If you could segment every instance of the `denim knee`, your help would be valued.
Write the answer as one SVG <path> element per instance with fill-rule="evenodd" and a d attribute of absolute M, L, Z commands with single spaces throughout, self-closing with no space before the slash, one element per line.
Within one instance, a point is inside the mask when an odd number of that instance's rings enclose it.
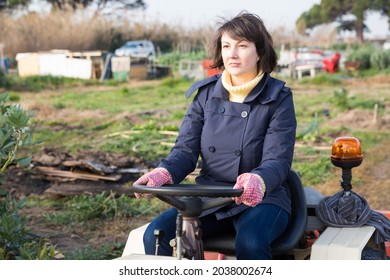
<path fill-rule="evenodd" d="M 263 259 L 263 260 L 272 258 L 272 253 L 269 241 L 265 238 L 254 238 L 248 234 L 244 230 L 243 234 L 236 235 L 236 258 L 240 260 L 246 260 Z"/>

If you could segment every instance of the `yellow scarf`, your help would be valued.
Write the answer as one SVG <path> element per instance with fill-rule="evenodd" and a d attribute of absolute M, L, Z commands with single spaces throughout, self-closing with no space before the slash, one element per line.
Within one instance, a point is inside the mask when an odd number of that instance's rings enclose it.
<path fill-rule="evenodd" d="M 246 97 L 255 86 L 256 86 L 263 76 L 263 73 L 261 72 L 253 79 L 250 81 L 242 85 L 237 86 L 233 86 L 231 82 L 231 76 L 225 69 L 222 74 L 222 83 L 225 88 L 229 93 L 229 101 L 234 102 L 242 103 Z"/>

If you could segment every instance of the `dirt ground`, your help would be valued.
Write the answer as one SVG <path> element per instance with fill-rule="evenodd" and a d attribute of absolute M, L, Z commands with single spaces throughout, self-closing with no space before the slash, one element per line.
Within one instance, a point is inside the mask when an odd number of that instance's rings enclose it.
<path fill-rule="evenodd" d="M 57 206 L 43 206 L 25 207 L 19 213 L 28 220 L 28 227 L 35 235 L 49 238 L 52 244 L 56 245 L 57 250 L 65 255 L 69 252 L 79 251 L 80 256 L 85 248 L 98 248 L 103 245 L 112 244 L 112 254 L 115 258 L 119 255 L 118 244 L 124 244 L 131 230 L 145 223 L 146 217 L 116 218 L 100 220 L 96 219 L 85 221 L 81 224 L 72 226 L 60 224 L 56 225 L 47 221 L 46 215 L 59 213 Z M 97 195 L 104 191 L 109 195 L 111 191 L 118 196 L 124 194 L 134 196 L 127 184 L 139 177 L 141 173 L 122 173 L 120 179 L 115 181 L 101 180 L 83 180 L 72 178 L 50 176 L 36 172 L 32 173 L 15 166 L 10 166 L 6 172 L 6 184 L 1 187 L 7 189 L 16 197 L 21 199 L 33 195 L 38 199 L 57 199 L 80 194 Z M 72 157 L 64 151 L 52 149 L 46 149 L 41 153 L 34 155 L 32 168 L 40 166 L 52 167 L 57 169 L 70 170 L 61 165 L 61 163 L 83 160 L 100 163 L 107 167 L 115 165 L 118 170 L 122 168 L 129 168 L 142 171 L 146 168 L 135 159 L 104 153 L 81 153 L 76 156 Z M 78 172 L 94 175 L 96 173 L 83 169 Z M 101 255 L 95 258 L 101 259 Z M 110 259 L 111 256 L 104 256 Z"/>
<path fill-rule="evenodd" d="M 138 159 L 117 155 L 102 153 L 81 153 L 75 156 L 71 156 L 64 151 L 52 149 L 48 147 L 41 153 L 34 155 L 33 162 L 36 166 L 58 167 L 64 162 L 91 161 L 100 163 L 107 167 L 115 165 L 118 169 L 124 168 L 140 169 L 140 173 L 134 170 L 130 173 L 122 173 L 121 179 L 113 182 L 108 180 L 88 181 L 83 181 L 71 179 L 64 179 L 60 180 L 45 176 L 30 173 L 14 166 L 10 167 L 6 173 L 6 183 L 4 187 L 12 192 L 16 196 L 22 198 L 30 195 L 41 196 L 59 196 L 64 195 L 63 191 L 57 187 L 62 184 L 72 185 L 71 191 L 88 193 L 93 191 L 110 190 L 131 195 L 127 184 L 135 180 L 141 173 L 141 169 L 152 167 L 143 165 Z M 79 249 L 87 245 L 95 246 L 106 243 L 114 244 L 125 242 L 130 230 L 144 223 L 141 217 L 118 222 L 117 220 L 105 221 L 102 225 L 97 220 L 93 226 L 71 229 L 45 227 L 45 221 L 43 214 L 57 209 L 41 209 L 36 207 L 30 208 L 23 212 L 30 222 L 29 226 L 38 234 L 49 237 L 61 250 Z M 365 197 L 373 209 L 390 211 L 390 159 L 390 138 L 374 148 L 364 152 L 364 159 L 362 165 L 353 169 L 353 180 L 359 180 L 359 187 L 353 188 L 353 190 Z M 373 122 L 373 113 L 360 110 L 352 110 L 329 121 L 329 124 L 346 125 L 357 128 L 390 132 L 390 104 L 385 104 L 386 108 L 385 113 L 377 122 Z M 71 122 L 71 118 L 81 118 L 92 115 L 99 119 L 102 113 L 98 111 L 84 112 L 75 111 L 67 109 L 63 110 L 52 110 L 48 111 L 40 107 L 39 103 L 35 103 L 31 93 L 31 98 L 25 106 L 41 111 L 36 117 L 49 118 L 53 120 L 60 119 L 64 122 Z M 374 91 L 376 87 L 384 87 L 389 86 L 389 76 L 368 79 L 350 80 L 345 82 L 345 86 L 351 90 L 364 87 L 369 91 Z M 335 175 L 325 184 L 313 186 L 325 195 L 331 195 L 340 190 L 341 170 L 335 168 Z M 137 116 L 126 116 L 133 119 Z M 48 92 L 43 94 L 52 94 Z"/>

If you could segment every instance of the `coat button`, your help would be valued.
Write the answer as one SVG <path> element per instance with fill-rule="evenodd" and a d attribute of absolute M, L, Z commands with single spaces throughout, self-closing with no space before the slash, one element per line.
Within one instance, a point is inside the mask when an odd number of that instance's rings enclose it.
<path fill-rule="evenodd" d="M 235 153 L 236 156 L 240 156 L 241 155 L 241 151 L 240 150 L 236 150 Z"/>
<path fill-rule="evenodd" d="M 214 146 L 210 146 L 209 149 L 209 151 L 213 153 L 214 151 L 215 153 L 215 149 L 216 150 Z"/>
<path fill-rule="evenodd" d="M 246 111 L 242 111 L 241 113 L 241 117 L 244 118 L 246 118 L 248 116 L 248 112 Z"/>
<path fill-rule="evenodd" d="M 224 114 L 225 110 L 223 107 L 219 107 L 221 108 L 218 108 L 218 113 L 222 114 L 223 112 Z"/>

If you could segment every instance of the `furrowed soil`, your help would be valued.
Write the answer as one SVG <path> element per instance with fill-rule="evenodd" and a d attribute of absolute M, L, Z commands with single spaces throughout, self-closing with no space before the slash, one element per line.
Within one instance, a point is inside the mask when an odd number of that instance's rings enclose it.
<path fill-rule="evenodd" d="M 94 248 L 111 244 L 113 257 L 117 257 L 119 252 L 115 252 L 117 244 L 124 244 L 130 231 L 150 220 L 153 216 L 147 215 L 140 215 L 124 219 L 109 219 L 89 221 L 73 227 L 63 226 L 50 224 L 45 217 L 50 213 L 58 212 L 57 207 L 43 206 L 26 208 L 20 213 L 27 218 L 29 228 L 37 235 L 49 237 L 53 244 L 57 244 L 57 249 L 63 253 L 82 249 L 87 247 Z M 36 196 L 42 199 L 60 197 L 65 194 L 56 187 L 65 184 L 72 186 L 77 193 L 93 193 L 94 191 L 111 190 L 133 196 L 128 187 L 142 173 L 128 173 L 119 180 L 114 182 L 106 180 L 90 181 L 83 181 L 72 179 L 65 179 L 59 180 L 31 173 L 12 165 L 6 172 L 6 184 L 1 187 L 8 190 L 15 196 L 19 198 L 30 196 Z M 353 169 L 353 180 L 359 180 L 359 187 L 353 188 L 356 192 L 365 197 L 373 209 L 390 211 L 390 137 L 368 150 L 364 150 L 364 159 L 362 165 Z M 386 88 L 385 104 L 385 112 L 378 121 L 373 121 L 373 112 L 358 110 L 351 110 L 338 115 L 336 119 L 330 119 L 328 125 L 347 126 L 351 128 L 365 129 L 375 131 L 390 132 L 390 78 L 388 75 L 362 79 L 352 79 L 344 81 L 344 85 L 349 92 L 364 91 L 368 94 L 377 90 Z M 96 153 L 86 152 L 71 156 L 64 151 L 50 147 L 46 147 L 43 151 L 33 156 L 33 163 L 53 167 L 65 162 L 76 162 L 82 160 L 88 160 L 110 166 L 114 165 L 119 168 L 150 168 L 154 166 L 146 166 L 137 159 L 124 156 L 105 153 Z M 63 123 L 68 123 L 71 130 L 72 120 L 93 116 L 98 119 L 102 116 L 100 111 L 79 111 L 70 109 L 54 110 L 48 110 L 34 101 L 35 93 L 23 93 L 23 106 L 32 107 L 40 112 L 36 117 L 50 119 L 54 122 L 59 119 Z M 331 195 L 341 190 L 340 185 L 341 170 L 335 168 L 335 175 L 324 184 L 312 186 L 325 195 Z M 293 90 L 302 94 L 315 94 L 314 86 L 295 85 Z M 133 120 L 137 120 L 137 116 L 129 113 L 125 116 Z M 88 87 L 88 91 L 98 90 L 105 90 L 105 88 L 94 88 Z M 40 96 L 46 94 L 50 96 L 53 92 L 42 92 Z M 155 83 L 155 81 L 145 81 L 144 83 Z M 67 129 L 63 125 L 60 129 Z M 89 258 L 98 258 L 90 255 Z M 306 181 L 302 178 L 304 185 Z"/>

